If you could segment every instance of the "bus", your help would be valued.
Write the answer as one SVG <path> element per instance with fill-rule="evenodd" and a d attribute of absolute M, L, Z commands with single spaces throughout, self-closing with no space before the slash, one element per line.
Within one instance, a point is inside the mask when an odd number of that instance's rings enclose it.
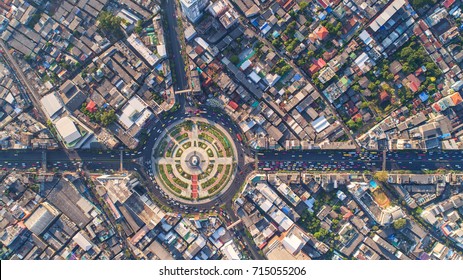
<path fill-rule="evenodd" d="M 242 139 L 239 133 L 236 134 L 238 140 L 241 142 L 242 142 Z"/>

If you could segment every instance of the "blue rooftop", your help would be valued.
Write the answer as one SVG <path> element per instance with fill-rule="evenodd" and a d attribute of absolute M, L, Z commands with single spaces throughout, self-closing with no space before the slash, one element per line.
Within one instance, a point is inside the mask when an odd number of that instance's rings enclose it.
<path fill-rule="evenodd" d="M 420 98 L 422 102 L 426 102 L 428 100 L 429 96 L 426 92 L 422 92 L 419 96 L 419 98 Z"/>

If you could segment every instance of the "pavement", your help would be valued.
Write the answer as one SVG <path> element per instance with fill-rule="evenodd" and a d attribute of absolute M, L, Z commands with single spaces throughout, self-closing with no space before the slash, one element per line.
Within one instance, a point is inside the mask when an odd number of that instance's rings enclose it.
<path fill-rule="evenodd" d="M 380 170 L 382 165 L 382 153 L 374 151 L 367 151 L 358 153 L 352 150 L 291 150 L 289 151 L 266 151 L 258 152 L 258 165 L 260 170 L 267 171 L 271 170 L 264 170 L 265 166 L 273 167 L 277 170 L 290 170 L 293 166 L 301 168 L 297 171 L 321 171 L 326 170 L 325 165 L 337 166 L 339 170 L 343 168 L 347 171 Z M 432 151 L 428 152 L 415 150 L 386 152 L 386 170 L 390 171 L 399 170 L 420 171 L 444 169 L 455 170 L 463 170 L 463 151 L 458 150 L 440 151 Z M 73 161 L 61 149 L 47 150 L 47 163 L 49 168 L 56 168 L 64 171 L 80 163 L 102 169 L 111 169 L 119 170 L 119 160 L 120 150 L 105 151 L 97 150 L 86 150 L 78 151 L 79 158 Z M 42 156 L 42 150 L 0 150 L 0 168 L 22 168 L 22 162 L 27 168 L 34 167 L 40 167 Z M 149 159 L 151 155 L 151 149 L 142 148 L 142 151 L 123 151 L 123 160 L 125 168 L 138 165 L 137 159 Z M 240 156 L 238 167 L 244 169 L 244 159 Z M 144 147 L 148 146 L 149 140 Z"/>
<path fill-rule="evenodd" d="M 181 34 L 178 34 L 178 25 L 176 16 L 175 1 L 164 0 L 161 4 L 165 12 L 165 16 L 167 19 L 167 32 L 164 33 L 168 35 L 168 40 L 169 46 L 167 49 L 168 54 L 170 59 L 173 59 L 174 64 L 175 80 L 176 85 L 175 90 L 184 90 L 189 88 L 188 81 L 185 70 L 185 64 L 182 57 L 181 52 L 181 46 L 178 38 L 181 38 L 185 35 Z"/>

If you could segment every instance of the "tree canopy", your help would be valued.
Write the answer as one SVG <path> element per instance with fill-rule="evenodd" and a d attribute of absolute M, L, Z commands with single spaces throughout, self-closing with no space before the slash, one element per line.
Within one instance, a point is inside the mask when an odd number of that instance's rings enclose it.
<path fill-rule="evenodd" d="M 421 8 L 429 4 L 432 5 L 436 3 L 436 0 L 412 0 L 410 1 L 413 7 L 417 9 Z"/>
<path fill-rule="evenodd" d="M 374 175 L 374 179 L 375 179 L 380 182 L 384 183 L 387 182 L 388 178 L 388 172 L 386 171 L 377 171 Z"/>
<path fill-rule="evenodd" d="M 117 37 L 122 36 L 122 31 L 120 25 L 121 24 L 123 19 L 119 17 L 112 14 L 111 12 L 107 11 L 102 11 L 98 17 L 99 26 L 100 30 L 107 34 L 111 34 Z"/>
<path fill-rule="evenodd" d="M 400 219 L 399 219 L 395 221 L 394 221 L 393 225 L 394 229 L 399 230 L 405 227 L 406 223 L 406 219 L 402 218 Z"/>

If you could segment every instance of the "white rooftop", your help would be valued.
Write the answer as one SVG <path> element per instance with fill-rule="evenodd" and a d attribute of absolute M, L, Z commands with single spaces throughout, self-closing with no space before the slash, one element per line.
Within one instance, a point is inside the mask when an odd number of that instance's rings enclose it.
<path fill-rule="evenodd" d="M 91 243 L 79 232 L 73 237 L 73 241 L 77 243 L 83 250 L 87 251 L 91 249 L 93 247 Z"/>
<path fill-rule="evenodd" d="M 318 134 L 320 132 L 327 128 L 330 124 L 329 123 L 324 116 L 321 116 L 311 123 L 311 124 L 312 125 Z"/>
<path fill-rule="evenodd" d="M 153 114 L 148 110 L 146 110 L 147 106 L 138 96 L 134 96 L 133 98 L 129 100 L 122 110 L 122 114 L 119 116 L 119 120 L 123 125 L 127 129 L 131 127 L 134 124 L 141 126 L 147 118 L 148 118 Z"/>
<path fill-rule="evenodd" d="M 289 234 L 291 235 L 287 236 L 284 238 L 282 243 L 286 250 L 290 252 L 292 254 L 296 253 L 302 246 L 303 244 L 302 240 L 299 238 L 294 234 Z"/>
<path fill-rule="evenodd" d="M 56 128 L 58 132 L 66 143 L 71 143 L 77 140 L 82 136 L 74 123 L 70 117 L 63 117 L 55 123 Z"/>
<path fill-rule="evenodd" d="M 57 112 L 63 108 L 62 104 L 58 98 L 54 93 L 50 93 L 42 98 L 41 101 L 42 106 L 50 118 L 54 116 Z"/>

